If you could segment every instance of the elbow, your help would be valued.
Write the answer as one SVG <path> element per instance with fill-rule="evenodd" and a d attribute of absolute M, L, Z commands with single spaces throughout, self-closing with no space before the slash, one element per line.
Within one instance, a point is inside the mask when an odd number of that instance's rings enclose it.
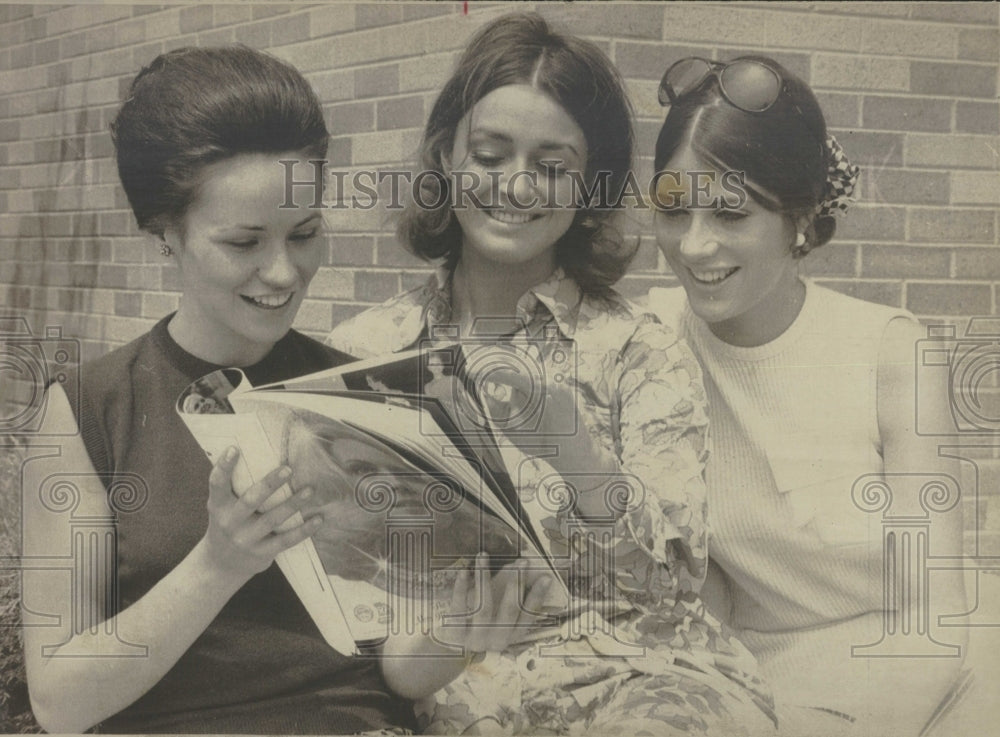
<path fill-rule="evenodd" d="M 40 687 L 36 684 L 29 684 L 29 696 L 31 708 L 35 719 L 45 732 L 52 734 L 75 734 L 82 733 L 96 725 L 96 721 L 89 721 L 80 714 L 81 709 L 75 709 L 73 704 L 67 701 L 64 696 L 56 693 L 57 689 Z"/>
<path fill-rule="evenodd" d="M 423 659 L 403 658 L 397 659 L 389 658 L 382 661 L 382 674 L 385 684 L 393 693 L 402 698 L 413 701 L 427 697 L 453 680 L 464 670 L 465 658 L 436 659 L 430 664 Z M 418 662 L 421 667 L 415 667 Z"/>
<path fill-rule="evenodd" d="M 395 667 L 391 661 L 383 661 L 382 668 L 383 679 L 390 691 L 402 698 L 410 700 L 416 700 L 427 695 L 425 686 L 419 678 L 414 678 L 412 672 L 406 673 L 406 669 Z"/>
<path fill-rule="evenodd" d="M 32 708 L 35 719 L 44 732 L 51 734 L 80 734 L 92 728 L 96 724 L 80 720 L 73 715 L 60 710 L 48 711 L 40 709 L 32 701 Z"/>
<path fill-rule="evenodd" d="M 428 696 L 452 681 L 465 670 L 466 660 L 451 647 L 441 646 L 422 635 L 391 637 L 380 650 L 381 672 L 384 683 L 395 694 L 405 699 L 416 700 Z"/>

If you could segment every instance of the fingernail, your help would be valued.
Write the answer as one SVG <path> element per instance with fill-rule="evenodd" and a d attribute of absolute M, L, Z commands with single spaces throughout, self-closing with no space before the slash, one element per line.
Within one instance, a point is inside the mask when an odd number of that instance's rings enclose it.
<path fill-rule="evenodd" d="M 299 493 L 301 499 L 309 499 L 313 494 L 313 488 L 308 486 L 301 489 Z"/>
<path fill-rule="evenodd" d="M 502 402 L 508 402 L 511 397 L 511 388 L 505 384 L 493 383 L 491 388 L 492 392 L 492 397 L 495 401 Z"/>
<path fill-rule="evenodd" d="M 227 448 L 223 456 L 223 460 L 226 462 L 230 462 L 235 459 L 238 453 L 238 449 L 231 446 Z"/>
<path fill-rule="evenodd" d="M 283 467 L 279 472 L 278 477 L 281 481 L 286 481 L 291 477 L 292 473 L 291 469 L 287 467 Z"/>

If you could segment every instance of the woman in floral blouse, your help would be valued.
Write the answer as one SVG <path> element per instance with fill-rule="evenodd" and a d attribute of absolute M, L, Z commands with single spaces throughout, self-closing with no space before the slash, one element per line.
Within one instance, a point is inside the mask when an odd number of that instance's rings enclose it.
<path fill-rule="evenodd" d="M 754 659 L 707 614 L 698 593 L 706 571 L 705 486 L 707 416 L 700 371 L 685 343 L 612 289 L 632 255 L 610 229 L 608 201 L 622 191 L 632 159 L 630 110 L 617 75 L 607 58 L 591 43 L 553 33 L 539 16 L 517 14 L 495 20 L 473 38 L 431 112 L 422 144 L 423 169 L 437 173 L 404 214 L 398 233 L 415 253 L 442 264 L 425 286 L 402 294 L 338 327 L 327 342 L 357 356 L 371 356 L 414 348 L 424 339 L 459 335 L 467 350 L 466 381 L 500 430 L 522 501 L 551 510 L 542 522 L 552 553 L 567 560 L 574 604 L 562 628 L 534 640 L 524 635 L 537 621 L 533 614 L 559 598 L 560 590 L 520 560 L 491 578 L 466 572 L 458 577 L 451 611 L 472 611 L 460 627 L 447 627 L 431 638 L 389 638 L 383 649 L 383 670 L 389 687 L 417 701 L 422 728 L 431 733 L 564 733 L 575 732 L 759 734 L 775 730 L 768 693 L 757 678 Z M 441 642 L 462 646 L 468 657 L 447 657 Z M 536 374 L 515 370 L 531 364 Z"/>

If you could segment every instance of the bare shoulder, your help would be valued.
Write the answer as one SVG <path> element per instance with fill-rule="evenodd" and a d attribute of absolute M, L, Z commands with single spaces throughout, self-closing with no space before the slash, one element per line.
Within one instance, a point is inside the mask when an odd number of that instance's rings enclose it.
<path fill-rule="evenodd" d="M 917 353 L 920 341 L 926 338 L 926 330 L 915 320 L 900 316 L 889 320 L 885 327 L 879 351 L 878 365 L 880 377 L 891 378 L 898 380 L 914 380 L 917 361 Z"/>
<path fill-rule="evenodd" d="M 99 478 L 79 432 L 76 419 L 66 394 L 59 384 L 53 384 L 47 389 L 45 410 L 39 436 L 47 439 L 45 445 L 51 447 L 51 452 L 41 453 L 23 467 L 22 480 L 22 494 L 26 527 L 24 546 L 51 542 L 44 536 L 34 539 L 27 533 L 32 527 L 31 522 L 44 522 L 40 528 L 48 531 L 50 522 L 60 515 L 51 514 L 51 504 L 47 504 L 48 492 L 59 495 L 69 490 L 74 496 L 76 513 L 102 517 L 108 511 L 105 487 Z M 49 490 L 52 479 L 64 479 L 58 489 Z M 32 516 L 35 511 L 41 516 Z"/>

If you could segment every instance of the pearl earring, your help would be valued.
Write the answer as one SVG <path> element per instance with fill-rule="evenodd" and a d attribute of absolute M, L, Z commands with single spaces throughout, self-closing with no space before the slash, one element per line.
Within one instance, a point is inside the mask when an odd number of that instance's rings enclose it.
<path fill-rule="evenodd" d="M 171 256 L 173 253 L 172 249 L 165 241 L 161 241 L 160 246 L 160 252 L 162 256 L 167 257 Z"/>
<path fill-rule="evenodd" d="M 805 234 L 801 232 L 797 232 L 796 239 L 794 244 L 796 248 L 800 248 L 804 246 L 806 242 Z"/>

